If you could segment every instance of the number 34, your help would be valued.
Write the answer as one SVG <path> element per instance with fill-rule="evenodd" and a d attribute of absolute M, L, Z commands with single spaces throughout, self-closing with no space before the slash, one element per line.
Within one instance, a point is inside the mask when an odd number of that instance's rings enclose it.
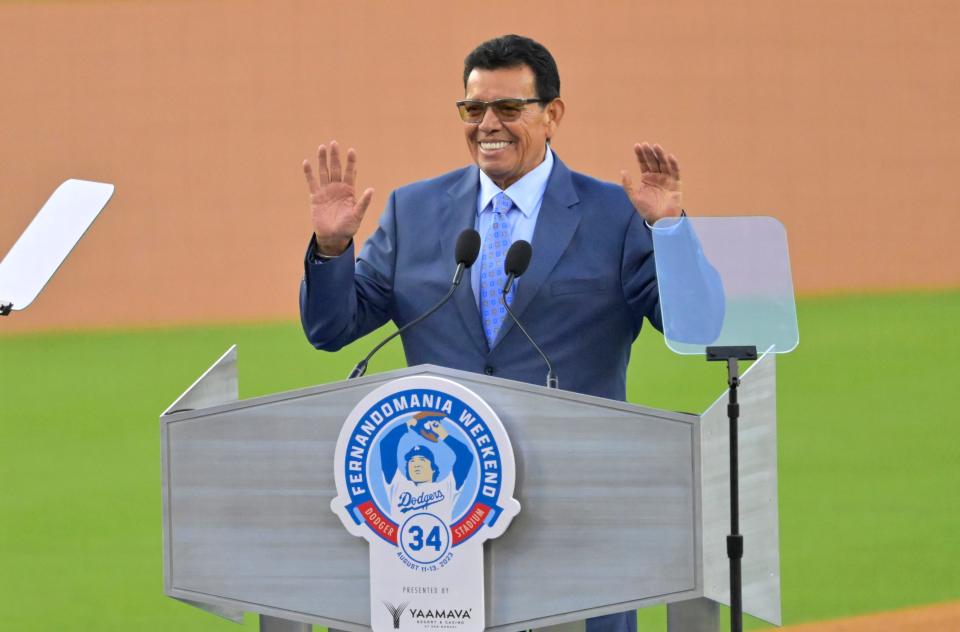
<path fill-rule="evenodd" d="M 430 531 L 424 541 L 424 530 L 420 526 L 414 525 L 408 529 L 408 534 L 412 535 L 412 540 L 408 545 L 411 550 L 416 551 L 422 550 L 425 546 L 429 546 L 439 552 L 442 547 L 441 535 L 439 526 L 434 526 Z"/>

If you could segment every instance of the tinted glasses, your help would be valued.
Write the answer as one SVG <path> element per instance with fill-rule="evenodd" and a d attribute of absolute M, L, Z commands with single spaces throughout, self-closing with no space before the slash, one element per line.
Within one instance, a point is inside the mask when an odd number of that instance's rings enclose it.
<path fill-rule="evenodd" d="M 488 107 L 492 109 L 501 122 L 510 122 L 518 120 L 521 116 L 526 105 L 532 103 L 545 103 L 545 99 L 504 98 L 491 101 L 463 100 L 456 103 L 461 119 L 466 123 L 475 125 L 481 122 Z"/>

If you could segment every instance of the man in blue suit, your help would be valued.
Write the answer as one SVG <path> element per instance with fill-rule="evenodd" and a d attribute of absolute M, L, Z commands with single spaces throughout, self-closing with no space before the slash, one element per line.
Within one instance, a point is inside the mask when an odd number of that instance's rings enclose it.
<path fill-rule="evenodd" d="M 424 312 L 445 294 L 455 265 L 453 251 L 458 234 L 466 228 L 477 228 L 486 247 L 454 299 L 427 321 L 402 336 L 408 365 L 430 363 L 543 385 L 547 373 L 540 358 L 508 318 L 493 333 L 483 319 L 480 279 L 485 270 L 501 270 L 487 253 L 488 235 L 495 222 L 511 242 L 524 238 L 534 246 L 530 267 L 518 282 L 510 305 L 551 359 L 563 389 L 622 400 L 626 398 L 626 370 L 631 348 L 645 318 L 662 330 L 650 228 L 660 218 L 681 215 L 680 177 L 676 159 L 656 145 L 638 144 L 633 147 L 642 173 L 636 186 L 624 170 L 622 188 L 569 170 L 549 147 L 565 113 L 555 61 L 544 47 L 524 37 L 506 36 L 480 44 L 464 61 L 465 100 L 459 103 L 467 145 L 475 165 L 393 191 L 378 227 L 355 262 L 353 239 L 373 194 L 372 188 L 355 195 L 356 154 L 348 149 L 344 167 L 337 142 L 319 146 L 317 173 L 307 160 L 303 165 L 310 192 L 314 234 L 307 256 L 301 294 L 301 315 L 307 337 L 317 348 L 334 351 L 392 320 L 400 327 Z M 503 219 L 494 221 L 493 198 L 503 191 L 513 203 Z"/>
<path fill-rule="evenodd" d="M 543 385 L 546 373 L 542 360 L 509 319 L 503 320 L 498 308 L 505 246 L 521 238 L 532 242 L 532 262 L 511 296 L 511 307 L 552 360 L 562 389 L 622 400 L 626 397 L 626 372 L 631 346 L 645 318 L 662 330 L 650 227 L 660 218 L 681 216 L 680 174 L 676 159 L 657 145 L 638 144 L 633 147 L 642 174 L 636 185 L 624 170 L 622 188 L 569 170 L 549 146 L 565 114 L 556 64 L 545 47 L 525 37 L 509 35 L 483 43 L 466 57 L 464 72 L 465 99 L 457 103 L 473 165 L 393 191 L 376 230 L 355 259 L 353 240 L 373 195 L 371 188 L 356 197 L 356 153 L 349 148 L 344 166 L 337 142 L 319 146 L 317 172 L 307 160 L 303 166 L 309 189 L 314 234 L 307 253 L 300 299 L 302 323 L 308 338 L 317 348 L 334 351 L 392 320 L 400 327 L 425 312 L 447 292 L 455 265 L 453 249 L 460 231 L 474 227 L 484 240 L 481 255 L 453 300 L 423 323 L 402 335 L 408 365 L 428 363 Z M 636 629 L 635 612 L 588 620 L 588 632 L 628 632 Z"/>

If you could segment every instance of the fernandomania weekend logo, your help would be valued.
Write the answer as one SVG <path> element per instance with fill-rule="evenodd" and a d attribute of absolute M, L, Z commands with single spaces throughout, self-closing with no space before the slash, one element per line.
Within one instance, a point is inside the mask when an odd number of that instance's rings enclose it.
<path fill-rule="evenodd" d="M 501 422 L 492 409 L 473 392 L 447 379 L 431 377 L 403 378 L 375 389 L 354 408 L 340 432 L 335 461 L 338 496 L 330 504 L 350 532 L 370 542 L 372 604 L 401 603 L 405 587 L 429 577 L 443 589 L 443 603 L 408 604 L 409 612 L 477 613 L 481 616 L 455 617 L 457 630 L 483 630 L 483 578 L 482 541 L 500 535 L 519 510 L 519 503 L 512 498 L 515 475 L 512 447 Z M 395 614 L 385 607 L 371 608 L 373 629 L 393 629 Z M 414 626 L 429 630 L 435 617 L 412 617 Z"/>

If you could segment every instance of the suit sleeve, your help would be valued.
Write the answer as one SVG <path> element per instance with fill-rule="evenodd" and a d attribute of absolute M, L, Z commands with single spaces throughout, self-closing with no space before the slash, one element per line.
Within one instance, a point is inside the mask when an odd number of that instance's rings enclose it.
<path fill-rule="evenodd" d="M 652 239 L 650 232 L 639 214 L 633 211 L 625 235 L 622 249 L 621 280 L 624 297 L 634 317 L 635 328 L 634 335 L 639 332 L 644 316 L 661 332 L 663 328 L 660 310 L 658 289 Z"/>
<path fill-rule="evenodd" d="M 718 338 L 722 329 L 725 313 L 725 295 L 721 277 L 705 255 L 699 240 L 689 221 L 684 219 L 671 227 L 651 229 L 664 232 L 658 234 L 658 242 L 662 247 L 659 253 L 661 273 L 669 273 L 669 279 L 658 279 L 651 230 L 636 214 L 631 223 L 624 249 L 624 263 L 625 295 L 637 317 L 646 316 L 657 329 L 668 334 L 672 340 L 692 344 L 710 344 Z M 669 290 L 663 295 L 660 291 L 662 286 Z"/>
<path fill-rule="evenodd" d="M 300 310 L 302 326 L 308 339 L 316 348 L 328 351 L 335 351 L 385 324 L 391 317 L 396 254 L 396 222 L 395 195 L 391 195 L 377 230 L 367 240 L 358 258 L 354 262 L 354 247 L 352 243 L 346 252 L 336 258 L 324 261 L 314 261 L 312 255 L 314 244 L 313 237 L 306 253 L 304 265 L 305 270 L 300 289 Z"/>

